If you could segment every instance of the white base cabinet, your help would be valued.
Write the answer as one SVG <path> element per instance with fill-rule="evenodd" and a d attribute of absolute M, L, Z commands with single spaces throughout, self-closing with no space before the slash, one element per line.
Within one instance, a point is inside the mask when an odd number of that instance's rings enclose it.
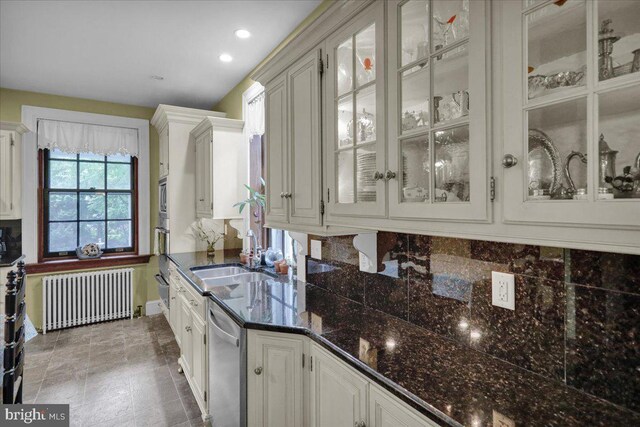
<path fill-rule="evenodd" d="M 303 398 L 304 378 L 303 359 L 305 340 L 304 336 L 248 330 L 247 339 L 248 356 L 247 363 L 247 426 L 252 427 L 296 427 L 305 425 Z"/>
<path fill-rule="evenodd" d="M 384 427 L 434 427 L 438 425 L 368 379 L 351 367 L 306 337 L 299 335 L 249 330 L 247 336 L 247 418 L 249 427 L 365 427 L 369 426 Z"/>
<path fill-rule="evenodd" d="M 311 427 L 350 427 L 359 426 L 366 421 L 367 413 L 367 392 L 368 384 L 367 380 L 315 344 L 311 344 L 312 367 L 310 386 L 310 413 Z"/>
<path fill-rule="evenodd" d="M 188 382 L 201 411 L 203 420 L 209 421 L 207 396 L 208 372 L 207 331 L 205 317 L 206 299 L 200 295 L 179 275 L 174 266 L 170 266 L 170 296 L 169 321 L 180 349 L 179 365 Z"/>

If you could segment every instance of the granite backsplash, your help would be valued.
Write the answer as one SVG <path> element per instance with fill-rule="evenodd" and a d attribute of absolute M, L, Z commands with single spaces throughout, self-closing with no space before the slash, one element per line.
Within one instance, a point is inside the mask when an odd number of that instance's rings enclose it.
<path fill-rule="evenodd" d="M 634 411 L 640 411 L 640 256 L 515 244 L 381 232 L 377 236 L 379 264 L 377 274 L 361 272 L 358 267 L 358 251 L 352 246 L 353 236 L 327 237 L 309 236 L 322 242 L 322 261 L 307 258 L 307 282 L 414 324 L 469 347 Z M 514 312 L 491 304 L 491 271 L 515 273 L 516 301 Z"/>

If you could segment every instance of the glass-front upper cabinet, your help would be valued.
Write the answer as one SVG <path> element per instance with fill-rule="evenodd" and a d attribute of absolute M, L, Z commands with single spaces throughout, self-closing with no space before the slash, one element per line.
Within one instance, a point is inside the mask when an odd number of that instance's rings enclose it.
<path fill-rule="evenodd" d="M 389 216 L 397 218 L 423 218 L 428 219 L 484 221 L 488 219 L 489 187 L 487 136 L 487 84 L 486 63 L 488 19 L 486 2 L 465 0 L 409 0 L 387 2 L 389 20 L 388 53 L 389 145 L 388 149 L 389 185 Z"/>
<path fill-rule="evenodd" d="M 329 192 L 326 199 L 330 205 L 329 215 L 385 216 L 385 150 L 384 57 L 384 2 L 377 2 L 364 11 L 349 24 L 327 39 L 328 62 L 326 71 L 327 141 L 325 156 L 327 163 L 327 181 Z"/>
<path fill-rule="evenodd" d="M 502 97 L 504 116 L 504 158 L 505 220 L 513 222 L 544 222 L 561 224 L 590 224 L 607 227 L 640 228 L 640 2 L 633 0 L 521 0 L 501 3 L 502 73 Z"/>

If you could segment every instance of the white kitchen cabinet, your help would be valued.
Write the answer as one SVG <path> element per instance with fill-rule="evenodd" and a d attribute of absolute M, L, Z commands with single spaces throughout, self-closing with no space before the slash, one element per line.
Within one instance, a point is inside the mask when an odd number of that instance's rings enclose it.
<path fill-rule="evenodd" d="M 242 217 L 237 207 L 232 206 L 247 197 L 247 191 L 244 185 L 248 183 L 248 146 L 243 137 L 244 121 L 215 117 L 207 117 L 191 131 L 191 138 L 195 147 L 196 155 L 195 169 L 196 215 L 200 218 L 227 219 Z"/>
<path fill-rule="evenodd" d="M 298 427 L 304 425 L 304 380 L 303 357 L 305 341 L 305 336 L 249 330 L 247 338 L 247 421 L 249 427 Z"/>
<path fill-rule="evenodd" d="M 208 373 L 208 364 L 206 341 L 206 323 L 198 316 L 193 312 L 191 317 L 192 323 L 192 382 L 191 384 L 195 395 L 200 404 L 204 404 L 206 399 L 205 394 L 207 387 L 208 381 L 207 377 Z"/>
<path fill-rule="evenodd" d="M 169 127 L 167 126 L 161 131 L 159 131 L 159 178 L 166 177 L 169 173 Z"/>
<path fill-rule="evenodd" d="M 504 146 L 502 150 L 504 170 L 504 222 L 518 224 L 540 224 L 553 227 L 582 226 L 577 234 L 585 240 L 593 239 L 589 228 L 629 230 L 640 230 L 640 176 L 632 176 L 640 164 L 640 72 L 634 71 L 632 63 L 640 31 L 640 8 L 636 2 L 574 0 L 566 2 L 499 2 L 503 58 L 502 71 Z M 625 168 L 633 169 L 625 174 Z"/>
<path fill-rule="evenodd" d="M 180 314 L 178 292 L 178 284 L 170 275 L 169 300 L 170 301 L 169 308 L 169 322 L 177 341 L 179 347 L 181 344 L 179 330 L 180 332 L 180 319 L 179 314 Z"/>
<path fill-rule="evenodd" d="M 0 125 L 0 219 L 21 219 L 22 166 L 21 143 L 21 135 L 26 129 L 23 125 L 16 123 L 2 122 Z"/>
<path fill-rule="evenodd" d="M 179 302 L 179 313 L 181 330 L 179 330 L 181 351 L 180 362 L 184 374 L 189 380 L 192 376 L 193 346 L 193 331 L 191 310 L 189 302 L 183 291 L 178 298 Z"/>
<path fill-rule="evenodd" d="M 489 152 L 487 140 L 487 65 L 488 7 L 485 1 L 426 1 L 422 0 L 398 1 L 388 1 L 388 54 L 389 62 L 388 89 L 389 109 L 388 114 L 389 132 L 388 165 L 392 178 L 385 177 L 389 184 L 389 218 L 401 218 L 439 220 L 487 221 L 490 202 L 489 192 Z"/>
<path fill-rule="evenodd" d="M 266 86 L 266 135 L 267 157 L 266 162 L 267 200 L 266 219 L 269 226 L 279 226 L 283 224 L 291 224 L 301 226 L 320 226 L 322 222 L 322 203 L 321 98 L 322 50 L 317 47 L 296 62 L 285 72 Z"/>
<path fill-rule="evenodd" d="M 189 231 L 191 226 L 196 219 L 196 206 L 194 202 L 196 198 L 196 152 L 194 142 L 190 140 L 190 132 L 207 117 L 224 118 L 224 113 L 173 106 L 160 104 L 150 122 L 158 132 L 160 149 L 159 159 L 160 177 L 166 177 L 166 204 L 169 215 L 167 222 L 162 225 L 171 231 L 168 252 L 172 253 L 185 252 L 197 251 L 195 238 Z M 152 213 L 157 212 L 156 208 L 152 208 Z"/>
<path fill-rule="evenodd" d="M 369 389 L 369 422 L 365 425 L 373 427 L 436 427 L 438 424 L 425 418 L 425 417 L 403 403 L 377 385 L 370 384 Z"/>
<path fill-rule="evenodd" d="M 358 426 L 367 421 L 368 382 L 359 374 L 321 348 L 317 344 L 311 343 L 311 358 L 310 401 L 310 423 L 312 427 L 351 427 Z"/>
<path fill-rule="evenodd" d="M 325 154 L 328 192 L 327 201 L 329 218 L 340 217 L 383 217 L 386 213 L 386 177 L 391 177 L 392 171 L 386 169 L 386 152 L 385 58 L 384 45 L 385 37 L 384 2 L 376 2 L 348 23 L 337 30 L 326 41 L 328 63 L 326 83 L 326 129 Z"/>
<path fill-rule="evenodd" d="M 288 200 L 284 197 L 288 188 L 288 158 L 287 105 L 286 74 L 282 74 L 265 86 L 265 109 L 266 173 L 266 203 L 265 216 L 267 225 L 276 224 L 288 224 Z"/>

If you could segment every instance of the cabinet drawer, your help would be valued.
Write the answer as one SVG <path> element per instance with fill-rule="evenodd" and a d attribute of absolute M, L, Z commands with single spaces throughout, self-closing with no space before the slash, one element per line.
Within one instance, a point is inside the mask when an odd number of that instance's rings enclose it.
<path fill-rule="evenodd" d="M 181 292 L 187 301 L 191 306 L 192 310 L 203 322 L 206 318 L 206 301 L 204 297 L 198 293 L 190 283 L 180 275 L 180 273 L 176 272 L 178 284 L 185 291 Z"/>

